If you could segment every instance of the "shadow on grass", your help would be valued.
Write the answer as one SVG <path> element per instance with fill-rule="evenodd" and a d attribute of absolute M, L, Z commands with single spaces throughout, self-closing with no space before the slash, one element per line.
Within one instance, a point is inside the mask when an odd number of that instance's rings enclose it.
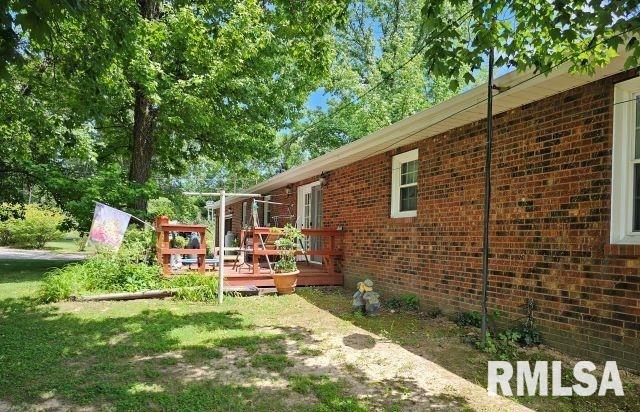
<path fill-rule="evenodd" d="M 487 387 L 487 361 L 492 360 L 489 355 L 474 348 L 469 343 L 465 343 L 467 336 L 473 328 L 460 327 L 443 318 L 435 319 L 427 318 L 414 313 L 401 311 L 393 313 L 384 310 L 376 317 L 354 316 L 351 309 L 351 295 L 343 288 L 334 287 L 330 288 L 311 288 L 298 292 L 302 297 L 315 306 L 370 332 L 380 335 L 402 346 L 409 351 L 444 368 L 461 377 L 482 387 Z M 640 387 L 628 381 L 624 397 L 617 397 L 611 391 L 604 397 L 596 396 L 586 397 L 575 396 L 571 397 L 515 397 L 514 400 L 536 410 L 591 411 L 640 411 Z M 533 350 L 520 354 L 518 360 L 536 361 L 541 360 L 555 360 L 552 355 L 542 350 Z M 568 369 L 567 374 L 563 374 L 563 385 L 571 385 L 577 382 L 569 381 L 570 374 Z M 344 337 L 345 345 L 354 347 L 352 343 L 360 341 L 352 337 Z"/>
<path fill-rule="evenodd" d="M 0 301 L 0 409 L 7 406 L 22 409 L 42 408 L 51 410 L 84 408 L 127 410 L 196 410 L 237 411 L 250 409 L 258 411 L 297 410 L 355 411 L 368 409 L 361 399 L 367 386 L 378 386 L 399 389 L 382 400 L 384 408 L 401 408 L 419 403 L 422 408 L 435 407 L 462 411 L 466 406 L 463 398 L 428 395 L 410 379 L 371 383 L 357 370 L 346 371 L 333 366 L 306 366 L 307 356 L 289 357 L 298 345 L 315 341 L 310 332 L 303 328 L 273 328 L 272 332 L 255 328 L 237 312 L 202 311 L 195 304 L 191 313 L 179 314 L 167 309 L 133 310 L 131 314 L 122 313 L 122 308 L 136 307 L 123 304 L 115 314 L 101 313 L 115 306 L 71 306 L 78 314 L 66 312 L 54 305 L 35 305 L 31 300 L 10 298 Z M 333 378 L 347 376 L 363 384 L 355 388 L 349 388 Z M 403 393 L 412 393 L 412 399 L 408 399 Z"/>

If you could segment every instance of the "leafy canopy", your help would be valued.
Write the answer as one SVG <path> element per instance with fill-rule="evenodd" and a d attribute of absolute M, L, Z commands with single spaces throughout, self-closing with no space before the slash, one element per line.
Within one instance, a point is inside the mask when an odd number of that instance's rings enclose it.
<path fill-rule="evenodd" d="M 2 3 L 2 13 L 3 44 L 5 79 L 0 85 L 0 143 L 9 150 L 0 160 L 0 192 L 10 200 L 23 201 L 34 187 L 52 195 L 57 203 L 86 223 L 95 199 L 124 209 L 138 199 L 156 197 L 172 188 L 173 179 L 188 173 L 201 159 L 233 165 L 272 154 L 276 133 L 299 115 L 306 97 L 328 70 L 333 51 L 330 30 L 341 21 L 345 0 L 277 1 L 224 1 L 98 0 L 74 2 L 28 2 L 15 0 Z M 131 166 L 135 159 L 145 171 L 132 177 Z"/>
<path fill-rule="evenodd" d="M 336 56 L 331 66 L 330 75 L 320 83 L 323 92 L 327 97 L 327 108 L 309 107 L 304 118 L 295 125 L 290 134 L 281 137 L 285 147 L 285 165 L 290 166 L 306 159 L 318 156 L 400 120 L 450 97 L 459 90 L 449 90 L 449 79 L 432 75 L 429 71 L 423 55 L 417 50 L 421 24 L 421 3 L 409 0 L 357 0 L 350 3 L 347 24 L 335 30 Z M 456 8 L 447 8 L 450 15 L 460 15 L 469 9 L 465 4 Z"/>
<path fill-rule="evenodd" d="M 425 1 L 422 10 L 422 25 L 419 42 L 423 45 L 425 58 L 434 74 L 454 78 L 462 77 L 466 83 L 475 81 L 474 72 L 485 62 L 487 51 L 493 47 L 496 54 L 496 66 L 512 66 L 520 70 L 534 68 L 540 72 L 547 73 L 558 64 L 568 61 L 571 71 L 591 73 L 598 67 L 607 64 L 621 46 L 631 51 L 626 67 L 638 66 L 640 55 L 638 40 L 640 33 L 640 7 L 637 0 L 606 1 L 594 0 L 565 0 L 557 1 L 535 0 L 497 0 L 489 2 L 461 0 Z M 446 13 L 449 7 L 471 4 L 470 14 L 461 19 Z M 459 84 L 454 80 L 451 86 L 455 89 Z"/>

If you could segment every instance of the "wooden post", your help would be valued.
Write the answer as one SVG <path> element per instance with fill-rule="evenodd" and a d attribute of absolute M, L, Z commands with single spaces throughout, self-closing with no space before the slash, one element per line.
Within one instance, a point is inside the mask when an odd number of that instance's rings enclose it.
<path fill-rule="evenodd" d="M 260 272 L 259 263 L 259 255 L 256 254 L 256 251 L 259 250 L 259 246 L 261 243 L 258 237 L 257 231 L 254 229 L 252 233 L 253 235 L 253 243 L 252 247 L 254 252 L 252 256 L 253 262 L 252 261 L 253 269 L 253 274 L 257 276 Z"/>
<path fill-rule="evenodd" d="M 329 250 L 331 253 L 331 255 L 327 257 L 328 267 L 328 273 L 331 275 L 335 274 L 335 261 L 336 257 L 333 255 L 335 244 L 334 240 L 334 236 L 332 233 L 329 237 Z"/>
<path fill-rule="evenodd" d="M 170 219 L 166 216 L 158 216 L 155 221 L 156 225 L 157 241 L 156 239 L 157 258 L 162 267 L 162 271 L 165 276 L 171 273 L 170 262 L 170 255 L 163 254 L 162 250 L 168 247 L 170 242 L 169 235 L 169 231 L 165 231 L 164 225 L 168 225 Z"/>
<path fill-rule="evenodd" d="M 206 230 L 204 230 L 200 233 L 201 235 L 200 249 L 204 249 L 204 252 L 201 256 L 199 253 L 198 257 L 200 258 L 199 265 L 199 271 L 202 275 L 203 274 L 205 273 L 206 265 Z"/>

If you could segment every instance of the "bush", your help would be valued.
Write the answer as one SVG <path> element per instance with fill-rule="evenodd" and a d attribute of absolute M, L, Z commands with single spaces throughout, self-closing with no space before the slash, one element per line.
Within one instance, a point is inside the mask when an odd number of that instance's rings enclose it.
<path fill-rule="evenodd" d="M 161 197 L 149 200 L 147 206 L 147 213 L 153 217 L 162 216 L 166 216 L 172 219 L 176 219 L 177 217 L 176 209 L 174 203 L 169 199 L 165 197 Z"/>
<path fill-rule="evenodd" d="M 62 234 L 58 227 L 65 221 L 65 216 L 57 209 L 45 207 L 33 204 L 29 204 L 24 207 L 24 212 L 22 216 L 9 216 L 7 220 L 0 222 L 0 240 L 3 244 L 7 244 L 27 248 L 42 248 L 46 242 L 60 238 Z"/>
<path fill-rule="evenodd" d="M 429 317 L 434 319 L 437 318 L 442 315 L 443 312 L 442 309 L 438 308 L 439 307 L 435 307 L 430 309 L 426 312 Z"/>
<path fill-rule="evenodd" d="M 217 299 L 218 283 L 216 276 L 204 276 L 200 274 L 189 274 L 187 275 L 181 275 L 168 279 L 166 282 L 168 288 L 179 288 L 176 299 L 195 301 L 214 301 Z"/>
<path fill-rule="evenodd" d="M 39 300 L 46 303 L 68 299 L 73 295 L 102 293 L 107 292 L 132 292 L 148 290 L 179 288 L 177 298 L 181 299 L 199 301 L 214 301 L 217 293 L 217 278 L 199 275 L 184 275 L 168 278 L 163 278 L 160 266 L 156 264 L 150 247 L 153 243 L 149 231 L 130 229 L 127 233 L 120 249 L 117 253 L 107 250 L 102 251 L 80 263 L 72 264 L 53 270 L 46 275 L 43 284 L 38 293 Z"/>
<path fill-rule="evenodd" d="M 408 310 L 415 311 L 419 310 L 420 306 L 419 298 L 415 295 L 404 295 L 401 297 L 403 304 L 404 307 Z"/>
<path fill-rule="evenodd" d="M 392 297 L 386 301 L 386 306 L 393 310 L 403 309 L 411 311 L 415 311 L 419 310 L 419 299 L 416 295 L 410 294 L 405 295 Z"/>
<path fill-rule="evenodd" d="M 84 234 L 81 234 L 75 241 L 78 251 L 82 252 L 86 250 L 88 237 Z"/>
<path fill-rule="evenodd" d="M 499 333 L 496 338 L 487 330 L 484 346 L 481 340 L 478 340 L 476 344 L 477 347 L 490 355 L 495 356 L 500 360 L 506 360 L 504 361 L 514 360 L 517 358 L 519 347 L 518 343 L 521 339 L 521 335 L 515 330 L 509 330 Z"/>
<path fill-rule="evenodd" d="M 402 306 L 402 300 L 398 297 L 392 296 L 394 297 L 389 298 L 386 303 L 386 306 L 391 309 L 396 310 L 400 309 Z"/>
<path fill-rule="evenodd" d="M 472 311 L 470 312 L 458 312 L 455 317 L 454 322 L 459 326 L 470 326 L 481 327 L 482 319 L 482 314 L 476 311 Z"/>

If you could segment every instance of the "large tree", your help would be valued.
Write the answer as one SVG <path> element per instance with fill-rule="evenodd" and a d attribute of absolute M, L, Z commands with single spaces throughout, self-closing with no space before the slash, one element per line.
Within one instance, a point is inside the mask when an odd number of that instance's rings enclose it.
<path fill-rule="evenodd" d="M 302 2 L 245 0 L 231 1 L 94 0 L 56 7 L 44 10 L 51 20 L 34 22 L 28 18 L 33 7 L 44 2 L 8 1 L 4 17 L 23 27 L 10 32 L 18 60 L 4 56 L 9 63 L 6 78 L 1 90 L 0 116 L 6 121 L 2 139 L 12 143 L 17 129 L 24 144 L 5 168 L 12 173 L 2 173 L 3 184 L 10 186 L 19 180 L 16 176 L 38 176 L 37 166 L 46 164 L 49 174 L 57 179 L 87 177 L 91 171 L 83 170 L 87 161 L 95 163 L 94 172 L 108 170 L 105 191 L 112 189 L 116 180 L 138 191 L 133 202 L 137 208 L 144 209 L 147 188 L 154 175 L 181 175 L 190 163 L 202 157 L 233 163 L 267 155 L 272 150 L 275 133 L 296 117 L 309 92 L 326 72 L 331 60 L 332 40 L 328 33 L 340 19 L 345 7 L 344 1 L 311 0 Z M 73 151 L 79 139 L 90 146 L 79 163 Z M 62 181 L 39 183 L 49 185 L 61 196 Z M 47 159 L 34 157 L 34 149 L 41 150 Z M 81 176 L 73 176 L 80 170 L 87 172 Z"/>
<path fill-rule="evenodd" d="M 409 0 L 357 0 L 350 3 L 348 24 L 335 30 L 336 58 L 331 67 L 330 75 L 320 84 L 327 98 L 327 107 L 312 107 L 308 109 L 307 115 L 298 122 L 290 133 L 284 134 L 281 139 L 285 154 L 285 167 L 299 162 L 308 157 L 315 157 L 413 114 L 445 99 L 458 91 L 449 89 L 450 78 L 432 76 L 420 52 L 419 36 L 421 24 L 421 3 Z M 462 6 L 448 11 L 453 15 L 460 15 L 468 9 Z"/>
<path fill-rule="evenodd" d="M 473 0 L 430 0 L 425 2 L 422 11 L 422 27 L 419 41 L 424 45 L 423 54 L 433 73 L 441 76 L 456 77 L 462 76 L 466 82 L 475 81 L 473 69 L 481 67 L 486 62 L 488 49 L 493 48 L 496 55 L 496 66 L 512 66 L 519 70 L 534 68 L 538 73 L 547 73 L 557 65 L 567 61 L 572 71 L 589 73 L 610 61 L 623 46 L 632 52 L 626 63 L 628 68 L 638 66 L 640 57 L 640 8 L 638 0 L 562 0 L 558 1 L 536 0 L 496 0 L 489 2 Z M 470 13 L 461 20 L 446 13 L 451 6 L 470 6 Z"/>

